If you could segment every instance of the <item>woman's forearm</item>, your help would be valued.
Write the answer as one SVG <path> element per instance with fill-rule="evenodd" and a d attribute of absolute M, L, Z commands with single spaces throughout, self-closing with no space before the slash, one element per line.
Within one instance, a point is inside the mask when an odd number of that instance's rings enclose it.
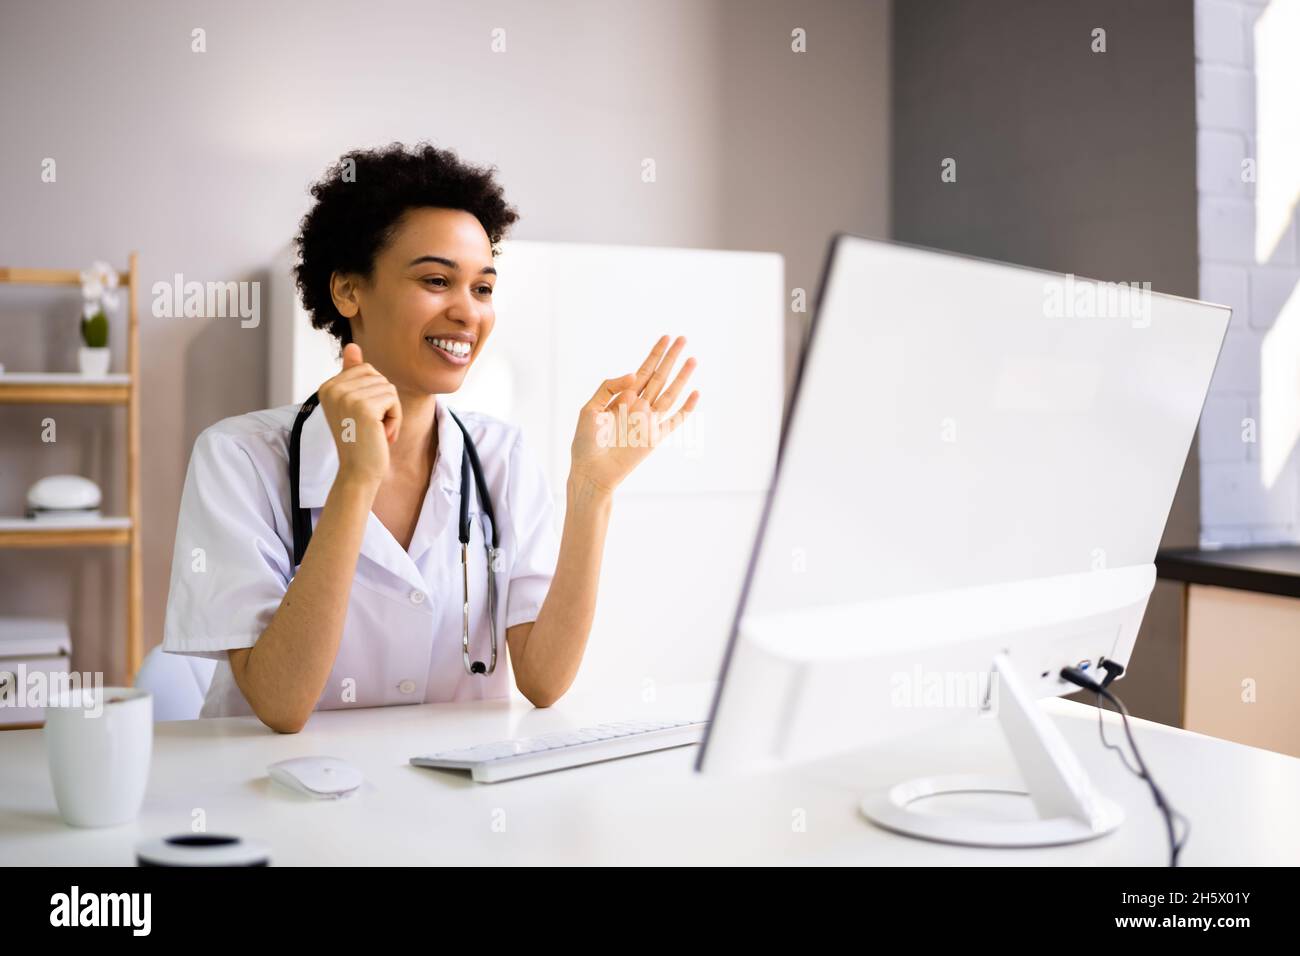
<path fill-rule="evenodd" d="M 264 632 L 252 648 L 229 652 L 232 670 L 241 691 L 258 717 L 275 731 L 292 733 L 300 730 L 314 709 L 334 664 L 341 641 L 356 565 L 376 488 L 365 482 L 339 479 L 332 486 L 301 565 Z"/>
<path fill-rule="evenodd" d="M 566 512 L 556 568 L 548 593 L 524 644 L 523 653 L 512 663 L 519 688 L 536 706 L 547 706 L 563 695 L 575 678 L 583 656 L 594 616 L 604 544 L 612 505 L 612 491 L 570 477 L 566 490 Z"/>

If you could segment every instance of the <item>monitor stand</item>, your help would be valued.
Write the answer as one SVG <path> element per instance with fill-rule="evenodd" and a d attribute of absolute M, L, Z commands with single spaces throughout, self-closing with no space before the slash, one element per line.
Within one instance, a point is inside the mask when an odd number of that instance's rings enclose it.
<path fill-rule="evenodd" d="M 1110 833 L 1122 823 L 1125 814 L 1118 804 L 1097 792 L 1062 734 L 1021 683 L 1009 658 L 1001 653 L 994 657 L 990 693 L 996 686 L 996 702 L 985 698 L 984 709 L 997 706 L 997 717 L 1009 743 L 1024 781 L 976 774 L 917 778 L 871 794 L 861 804 L 862 813 L 875 824 L 897 833 L 940 842 L 991 847 L 1035 847 L 1082 842 Z M 993 820 L 919 812 L 915 805 L 926 798 L 966 793 L 1029 796 L 1037 813 L 1037 820 Z"/>

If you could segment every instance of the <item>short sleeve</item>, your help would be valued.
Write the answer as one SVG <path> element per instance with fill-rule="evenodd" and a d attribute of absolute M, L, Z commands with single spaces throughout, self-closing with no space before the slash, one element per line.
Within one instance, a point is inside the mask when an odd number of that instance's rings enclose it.
<path fill-rule="evenodd" d="M 509 581 L 506 605 L 506 628 L 535 621 L 547 594 L 555 571 L 559 547 L 554 505 L 542 466 L 519 433 L 511 449 L 507 494 L 509 516 L 516 543 L 516 554 Z"/>
<path fill-rule="evenodd" d="M 252 647 L 270 622 L 287 589 L 292 572 L 286 546 L 276 531 L 274 513 L 266 487 L 250 453 L 230 435 L 209 428 L 197 437 L 183 488 L 175 542 L 162 644 L 164 651 L 225 660 L 227 650 Z"/>

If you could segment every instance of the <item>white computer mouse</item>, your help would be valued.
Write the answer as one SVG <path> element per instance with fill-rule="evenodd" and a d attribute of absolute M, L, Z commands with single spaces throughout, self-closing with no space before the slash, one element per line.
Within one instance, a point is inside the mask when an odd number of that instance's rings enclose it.
<path fill-rule="evenodd" d="M 340 759 L 327 756 L 305 756 L 277 762 L 267 767 L 270 778 L 297 792 L 319 798 L 339 798 L 352 793 L 360 787 L 363 779 L 361 772 L 353 766 Z"/>

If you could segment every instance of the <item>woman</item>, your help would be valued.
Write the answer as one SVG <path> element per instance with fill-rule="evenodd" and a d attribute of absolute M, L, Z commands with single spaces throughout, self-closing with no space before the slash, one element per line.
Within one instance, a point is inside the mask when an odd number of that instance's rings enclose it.
<path fill-rule="evenodd" d="M 440 396 L 456 392 L 487 343 L 495 321 L 492 300 L 497 244 L 518 217 L 489 170 L 464 164 L 447 150 L 393 146 L 346 154 L 311 191 L 316 201 L 301 223 L 296 283 L 314 326 L 335 335 L 342 347 L 342 370 L 319 387 L 319 405 L 286 406 L 224 419 L 199 434 L 180 504 L 163 648 L 219 660 L 201 715 L 255 714 L 276 732 L 297 733 L 315 709 L 497 697 L 508 694 L 507 671 L 494 642 L 500 630 L 517 687 L 536 707 L 549 706 L 567 690 L 577 673 L 593 619 L 604 539 L 614 490 L 652 449 L 654 441 L 625 440 L 643 431 L 610 428 L 611 415 L 657 424 L 657 439 L 673 431 L 697 405 L 698 391 L 672 410 L 696 363 L 690 358 L 670 381 L 685 341 L 660 338 L 638 371 L 602 382 L 579 412 L 566 489 L 567 510 L 557 542 L 544 474 L 516 427 L 473 411 L 453 416 Z"/>

